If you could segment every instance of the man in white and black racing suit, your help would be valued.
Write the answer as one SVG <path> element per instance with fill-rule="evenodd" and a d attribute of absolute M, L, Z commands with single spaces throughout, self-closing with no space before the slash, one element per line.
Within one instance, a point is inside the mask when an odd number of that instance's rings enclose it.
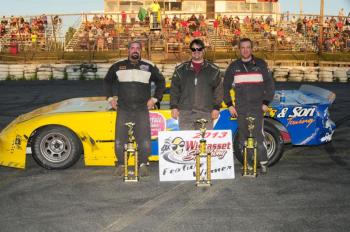
<path fill-rule="evenodd" d="M 118 61 L 111 66 L 104 80 L 105 92 L 108 100 L 113 108 L 117 110 L 116 135 L 116 142 L 115 147 L 118 158 L 119 172 L 122 172 L 124 163 L 124 156 L 123 158 L 124 146 L 128 140 L 128 129 L 125 125 L 126 122 L 135 122 L 135 137 L 139 150 L 139 155 L 141 175 L 148 175 L 144 172 L 148 172 L 146 166 L 148 157 L 151 153 L 151 140 L 150 129 L 149 110 L 154 108 L 154 105 L 161 100 L 165 89 L 165 81 L 164 77 L 156 66 L 151 62 L 141 58 L 141 43 L 138 41 L 131 41 L 128 48 L 129 57 Z M 154 82 L 156 88 L 154 92 L 154 96 L 151 96 L 151 82 Z M 112 93 L 115 88 L 115 95 Z M 122 175 L 122 173 L 117 174 Z"/>
<path fill-rule="evenodd" d="M 268 160 L 267 157 L 267 150 L 264 142 L 263 125 L 263 115 L 268 109 L 269 102 L 272 101 L 274 94 L 274 82 L 269 72 L 265 61 L 257 58 L 252 55 L 252 42 L 249 38 L 240 39 L 239 46 L 241 57 L 230 64 L 226 71 L 224 79 L 224 101 L 227 105 L 232 116 L 237 117 L 238 123 L 238 135 L 240 148 L 243 149 L 244 143 L 249 135 L 247 117 L 255 117 L 253 135 L 257 141 L 258 159 L 260 162 L 262 173 L 266 173 Z M 235 91 L 235 104 L 233 103 L 230 94 L 232 87 Z"/>

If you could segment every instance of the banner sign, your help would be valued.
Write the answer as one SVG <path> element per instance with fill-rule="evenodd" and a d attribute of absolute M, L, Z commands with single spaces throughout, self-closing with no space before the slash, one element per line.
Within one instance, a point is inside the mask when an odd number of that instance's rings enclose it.
<path fill-rule="evenodd" d="M 195 159 L 196 155 L 199 151 L 199 147 L 201 136 L 199 131 L 192 130 L 190 131 L 161 131 L 158 136 L 159 150 L 159 173 L 160 181 L 174 181 L 195 180 Z M 205 135 L 205 138 L 207 142 L 207 152 L 210 152 L 212 157 L 211 167 L 212 179 L 235 179 L 233 152 L 232 139 L 232 135 L 231 130 L 208 130 Z M 201 176 L 206 176 L 206 158 L 202 157 L 201 160 Z"/>

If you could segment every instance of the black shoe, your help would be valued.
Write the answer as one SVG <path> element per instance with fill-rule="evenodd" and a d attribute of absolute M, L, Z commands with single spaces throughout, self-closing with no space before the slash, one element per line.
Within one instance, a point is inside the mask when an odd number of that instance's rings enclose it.
<path fill-rule="evenodd" d="M 260 169 L 261 174 L 266 175 L 268 171 L 267 168 L 268 170 L 267 164 L 264 163 L 263 165 L 261 162 L 260 166 L 261 170 Z"/>
<path fill-rule="evenodd" d="M 148 165 L 147 165 L 143 163 L 142 163 L 139 168 L 140 175 L 141 177 L 145 177 L 150 175 L 150 173 Z"/>

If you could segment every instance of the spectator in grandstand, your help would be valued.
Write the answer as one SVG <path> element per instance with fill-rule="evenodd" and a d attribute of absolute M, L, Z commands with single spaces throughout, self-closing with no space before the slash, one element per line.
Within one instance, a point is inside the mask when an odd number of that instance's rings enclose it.
<path fill-rule="evenodd" d="M 153 25 L 152 27 L 154 28 L 158 28 L 158 14 L 160 14 L 160 6 L 157 0 L 153 0 L 152 4 L 150 6 L 150 10 L 152 17 L 152 23 L 153 21 L 152 25 Z"/>
<path fill-rule="evenodd" d="M 108 50 L 112 50 L 113 48 L 113 41 L 114 39 L 112 35 L 109 35 L 107 39 L 107 46 Z"/>
<path fill-rule="evenodd" d="M 270 14 L 266 19 L 265 22 L 270 26 L 272 26 L 274 22 L 274 20 Z"/>
<path fill-rule="evenodd" d="M 238 27 L 238 29 L 234 29 L 234 34 L 236 38 L 239 38 L 241 35 L 241 31 Z"/>
<path fill-rule="evenodd" d="M 103 36 L 101 35 L 99 35 L 97 39 L 97 51 L 103 51 L 105 47 L 105 40 Z"/>
<path fill-rule="evenodd" d="M 140 23 L 143 23 L 148 13 L 147 10 L 142 7 L 140 7 L 139 10 L 138 14 L 138 18 L 140 21 Z"/>
<path fill-rule="evenodd" d="M 136 15 L 133 9 L 130 14 L 130 21 L 132 25 L 134 25 L 136 21 Z"/>
<path fill-rule="evenodd" d="M 5 26 L 8 24 L 8 21 L 6 17 L 4 15 L 1 21 L 1 24 Z"/>
<path fill-rule="evenodd" d="M 62 21 L 61 18 L 60 19 L 58 15 L 55 15 L 53 18 L 53 25 L 57 26 L 57 25 L 61 24 Z"/>
<path fill-rule="evenodd" d="M 347 17 L 345 21 L 345 25 L 346 27 L 350 27 L 350 17 Z M 348 28 L 346 29 L 350 30 L 350 28 Z"/>
<path fill-rule="evenodd" d="M 185 46 L 189 46 L 190 43 L 192 39 L 189 33 L 186 33 L 185 37 L 184 38 L 184 42 Z"/>
<path fill-rule="evenodd" d="M 205 20 L 204 15 L 200 13 L 198 18 L 199 22 L 204 22 Z"/>
<path fill-rule="evenodd" d="M 127 21 L 127 13 L 123 10 L 121 13 L 121 15 L 122 25 L 125 26 Z"/>
<path fill-rule="evenodd" d="M 214 31 L 215 29 L 215 34 L 218 35 L 219 33 L 219 20 L 217 19 L 215 19 L 213 23 Z"/>
<path fill-rule="evenodd" d="M 215 65 L 204 59 L 205 46 L 202 40 L 198 39 L 194 39 L 190 44 L 192 59 L 183 63 L 176 67 L 171 81 L 170 98 L 171 117 L 179 120 L 179 126 L 181 130 L 191 130 L 195 129 L 195 121 L 202 118 L 208 120 L 207 129 L 213 129 L 213 121 L 217 119 L 219 115 L 219 111 L 222 100 L 222 80 L 219 68 Z"/>
<path fill-rule="evenodd" d="M 156 103 L 161 100 L 165 89 L 165 79 L 156 66 L 150 62 L 141 58 L 142 44 L 138 41 L 131 41 L 128 46 L 128 58 L 120 60 L 111 66 L 104 80 L 105 91 L 107 99 L 111 106 L 117 111 L 116 132 L 116 153 L 118 156 L 118 165 L 117 174 L 123 175 L 124 167 L 124 160 L 123 158 L 124 146 L 127 142 L 127 134 L 128 130 L 124 123 L 131 122 L 135 122 L 135 136 L 139 151 L 140 168 L 141 176 L 145 176 L 149 174 L 147 169 L 148 157 L 151 153 L 151 138 L 150 131 L 149 110 L 153 109 Z M 151 97 L 151 82 L 155 83 L 156 87 L 154 95 Z M 114 87 L 118 96 L 113 97 Z"/>
<path fill-rule="evenodd" d="M 34 48 L 35 49 L 37 44 L 37 40 L 38 36 L 37 33 L 33 33 L 31 34 L 31 38 L 32 48 Z"/>
<path fill-rule="evenodd" d="M 268 160 L 267 157 L 266 145 L 264 144 L 263 123 L 263 113 L 267 112 L 269 102 L 273 100 L 274 92 L 274 82 L 268 70 L 266 62 L 253 56 L 252 53 L 253 45 L 251 40 L 247 38 L 243 38 L 239 44 L 241 58 L 231 63 L 225 72 L 224 83 L 224 101 L 228 107 L 230 113 L 232 117 L 237 117 L 238 125 L 238 131 L 239 145 L 242 150 L 249 134 L 248 127 L 247 117 L 255 117 L 253 135 L 257 142 L 258 152 L 258 158 L 260 162 L 262 173 L 266 173 Z M 235 90 L 235 102 L 232 101 L 230 92 L 233 87 Z"/>
<path fill-rule="evenodd" d="M 169 28 L 170 24 L 170 20 L 167 14 L 166 17 L 164 19 L 163 27 L 168 28 Z"/>
<path fill-rule="evenodd" d="M 249 16 L 245 16 L 247 17 L 244 17 L 243 22 L 246 27 L 250 27 L 251 23 L 251 18 L 250 20 Z"/>
<path fill-rule="evenodd" d="M 203 36 L 202 35 L 202 33 L 198 30 L 200 29 L 196 29 L 192 34 L 193 37 L 196 38 Z"/>
<path fill-rule="evenodd" d="M 338 32 L 342 32 L 343 30 L 343 21 L 339 20 L 336 24 L 336 29 Z"/>

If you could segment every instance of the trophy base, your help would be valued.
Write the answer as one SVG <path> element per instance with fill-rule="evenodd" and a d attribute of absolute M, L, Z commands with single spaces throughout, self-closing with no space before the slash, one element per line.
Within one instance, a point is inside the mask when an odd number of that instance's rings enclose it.
<path fill-rule="evenodd" d="M 257 174 L 252 173 L 248 173 L 246 174 L 242 173 L 242 176 L 245 177 L 256 178 L 257 176 Z"/>
<path fill-rule="evenodd" d="M 139 182 L 139 177 L 124 177 L 123 181 L 126 182 Z"/>
<path fill-rule="evenodd" d="M 196 185 L 198 187 L 211 187 L 212 183 L 211 185 L 211 182 L 206 181 L 204 182 L 197 182 Z"/>

